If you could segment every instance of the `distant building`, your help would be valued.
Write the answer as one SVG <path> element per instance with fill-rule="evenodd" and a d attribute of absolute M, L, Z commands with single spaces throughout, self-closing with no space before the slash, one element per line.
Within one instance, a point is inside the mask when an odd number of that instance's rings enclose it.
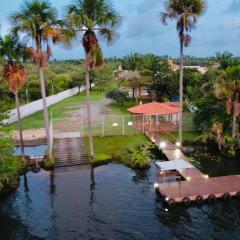
<path fill-rule="evenodd" d="M 191 69 L 199 71 L 201 74 L 205 74 L 208 70 L 208 68 L 207 67 L 195 66 L 184 66 L 184 69 Z M 179 70 L 180 66 L 179 68 L 179 65 L 175 64 L 172 59 L 169 59 L 168 62 L 169 65 L 173 71 L 175 71 Z"/>

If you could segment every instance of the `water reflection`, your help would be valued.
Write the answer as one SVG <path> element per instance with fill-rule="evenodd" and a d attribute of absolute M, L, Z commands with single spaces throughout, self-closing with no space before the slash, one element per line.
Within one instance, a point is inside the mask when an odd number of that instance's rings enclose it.
<path fill-rule="evenodd" d="M 193 204 L 188 207 L 180 206 L 169 208 L 163 205 L 161 198 L 156 195 L 153 186 L 156 170 L 154 165 L 149 171 L 141 171 L 131 170 L 121 165 L 115 164 L 84 170 L 77 170 L 46 172 L 42 170 L 39 174 L 29 173 L 26 178 L 22 177 L 19 189 L 9 197 L 0 201 L 0 239 L 51 239 L 104 239 L 108 240 L 121 239 L 135 239 L 139 240 L 154 239 L 238 239 L 240 235 L 239 225 L 240 221 L 240 202 L 236 200 L 227 202 L 219 201 L 213 204 Z"/>

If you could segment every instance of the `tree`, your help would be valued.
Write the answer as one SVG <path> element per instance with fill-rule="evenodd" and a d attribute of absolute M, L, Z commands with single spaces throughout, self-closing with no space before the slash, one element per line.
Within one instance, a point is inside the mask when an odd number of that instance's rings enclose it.
<path fill-rule="evenodd" d="M 154 81 L 151 89 L 154 94 L 157 101 L 162 101 L 164 97 L 169 99 L 172 97 L 177 95 L 178 93 L 177 80 L 177 73 L 172 70 L 167 62 L 162 62 L 159 66 L 155 73 L 153 75 L 153 79 Z"/>
<path fill-rule="evenodd" d="M 20 43 L 15 39 L 11 36 L 7 35 L 4 39 L 0 37 L 0 54 L 3 59 L 5 59 L 5 63 L 3 71 L 3 76 L 6 80 L 8 84 L 10 91 L 14 94 L 16 103 L 19 131 L 21 150 L 22 159 L 24 159 L 24 147 L 22 129 L 21 120 L 20 107 L 19 98 L 19 94 L 18 94 L 21 87 L 26 83 L 27 79 L 27 75 L 24 67 L 19 63 L 21 59 L 22 59 L 26 56 L 25 53 L 25 46 Z"/>
<path fill-rule="evenodd" d="M 191 41 L 191 37 L 189 33 L 195 26 L 197 22 L 198 18 L 205 10 L 206 4 L 204 0 L 168 0 L 166 3 L 166 12 L 161 13 L 162 22 L 165 24 L 167 19 L 175 19 L 177 22 L 177 30 L 179 38 L 180 46 L 180 75 L 179 86 L 180 102 L 179 125 L 179 141 L 182 142 L 183 138 L 182 136 L 183 132 L 183 61 L 184 63 L 183 54 L 184 46 L 188 47 Z"/>
<path fill-rule="evenodd" d="M 128 55 L 122 59 L 121 64 L 122 64 L 122 68 L 125 70 L 134 71 L 139 70 L 140 64 L 141 66 L 141 60 L 142 62 L 141 56 L 137 53 L 130 53 L 132 54 Z"/>
<path fill-rule="evenodd" d="M 220 68 L 224 70 L 228 68 L 230 66 L 238 65 L 240 64 L 240 60 L 237 58 L 233 56 L 233 54 L 227 51 L 222 52 L 224 53 L 217 52 L 216 55 L 216 59 L 219 63 L 220 64 Z"/>
<path fill-rule="evenodd" d="M 120 91 L 119 89 L 114 89 L 110 91 L 106 94 L 106 98 L 112 99 L 112 100 L 116 101 L 117 104 L 122 106 L 126 100 L 128 96 L 128 93 Z"/>
<path fill-rule="evenodd" d="M 112 41 L 116 33 L 114 31 L 120 20 L 120 16 L 118 14 L 114 9 L 111 1 L 107 0 L 77 0 L 72 4 L 68 5 L 66 14 L 67 16 L 66 21 L 68 25 L 77 32 L 83 32 L 82 41 L 83 46 L 86 55 L 85 68 L 86 87 L 87 105 L 88 127 L 88 131 L 90 152 L 92 158 L 94 154 L 91 120 L 90 95 L 90 79 L 89 72 L 101 67 L 104 65 L 104 60 L 103 56 L 96 34 L 97 33 L 106 39 L 109 44 Z"/>
<path fill-rule="evenodd" d="M 8 119 L 9 115 L 9 107 L 7 102 L 0 100 L 0 126 L 1 128 L 4 124 L 4 120 Z"/>
<path fill-rule="evenodd" d="M 220 76 L 218 81 L 217 82 L 214 87 L 216 97 L 220 98 L 221 99 L 226 99 L 226 110 L 228 114 L 232 116 L 232 138 L 234 139 L 238 136 L 238 132 L 237 119 L 240 115 L 239 93 L 240 91 L 240 65 L 229 67 L 220 75 Z"/>
<path fill-rule="evenodd" d="M 153 54 L 147 54 L 145 55 L 144 55 L 141 62 L 141 66 L 140 66 L 142 70 L 147 70 L 152 72 L 153 75 L 158 69 L 160 62 L 159 58 Z"/>
<path fill-rule="evenodd" d="M 44 72 L 43 70 L 47 64 L 51 54 L 51 50 L 49 44 L 49 40 L 51 40 L 55 43 L 63 40 L 62 39 L 61 22 L 57 20 L 57 14 L 56 9 L 52 7 L 50 3 L 46 0 L 26 0 L 21 6 L 20 11 L 13 13 L 10 17 L 11 22 L 12 26 L 12 34 L 20 39 L 22 33 L 24 40 L 28 40 L 31 45 L 28 50 L 32 57 L 33 63 L 38 67 L 40 79 L 41 90 L 43 105 L 46 134 L 48 146 L 50 146 L 49 120 L 47 107 L 46 94 Z M 51 154 L 49 151 L 49 155 Z"/>

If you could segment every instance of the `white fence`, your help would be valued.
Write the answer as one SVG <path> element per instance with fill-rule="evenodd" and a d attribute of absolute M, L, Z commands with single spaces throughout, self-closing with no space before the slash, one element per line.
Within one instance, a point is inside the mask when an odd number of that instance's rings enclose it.
<path fill-rule="evenodd" d="M 22 118 L 24 118 L 33 114 L 39 111 L 43 110 L 43 106 L 42 99 L 39 99 L 39 100 L 29 103 L 20 107 L 21 117 Z M 47 97 L 47 105 L 50 106 L 57 103 L 58 102 L 75 95 L 79 92 L 79 87 L 75 87 L 75 88 L 70 89 L 51 96 Z M 16 109 L 12 109 L 11 111 L 10 109 L 10 115 L 9 119 L 3 121 L 4 124 L 9 124 L 13 123 L 17 121 L 17 111 Z M 86 91 L 85 90 L 85 86 L 84 86 L 80 88 L 80 92 Z M 91 85 L 94 86 L 94 84 Z"/>

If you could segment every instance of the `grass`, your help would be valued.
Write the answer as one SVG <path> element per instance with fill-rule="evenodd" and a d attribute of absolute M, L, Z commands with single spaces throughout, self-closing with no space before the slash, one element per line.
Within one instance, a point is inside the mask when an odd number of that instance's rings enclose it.
<path fill-rule="evenodd" d="M 133 168 L 137 168 L 143 166 L 143 168 L 149 167 L 150 163 L 147 152 L 138 148 L 141 146 L 145 146 L 150 145 L 150 141 L 143 135 L 135 135 L 131 136 L 116 136 L 98 137 L 94 137 L 94 158 L 92 161 L 93 166 L 99 165 L 113 161 L 123 162 L 122 163 Z M 131 158 L 134 152 L 139 150 L 143 155 L 143 159 L 139 159 L 138 155 L 138 161 Z M 88 154 L 89 153 L 88 140 L 87 136 L 84 139 Z M 129 153 L 131 154 L 130 159 L 129 157 Z"/>
<path fill-rule="evenodd" d="M 78 95 L 65 99 L 53 105 L 48 108 L 49 112 L 49 117 L 50 115 L 51 109 L 53 113 L 53 118 L 62 118 L 67 115 L 65 114 L 73 109 L 70 108 L 78 107 L 80 103 L 82 103 L 86 101 L 86 97 L 85 92 L 83 92 Z M 27 117 L 22 120 L 22 125 L 23 129 L 27 130 L 28 129 L 32 129 L 43 128 L 44 124 L 43 111 L 39 111 L 30 116 Z M 91 93 L 91 101 L 97 101 L 103 99 L 105 95 L 100 91 L 96 89 L 93 89 Z M 17 123 L 12 124 L 0 129 L 2 131 L 6 131 L 6 132 L 17 129 Z"/>

